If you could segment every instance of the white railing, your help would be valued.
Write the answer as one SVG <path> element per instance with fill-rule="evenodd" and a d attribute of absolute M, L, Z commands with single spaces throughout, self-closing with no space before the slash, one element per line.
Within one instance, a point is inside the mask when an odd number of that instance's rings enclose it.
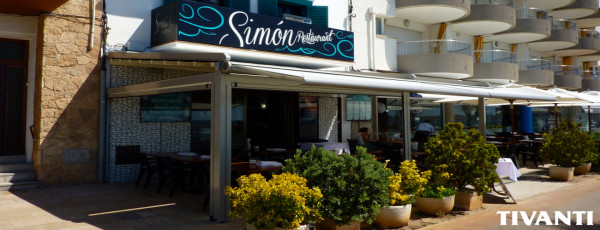
<path fill-rule="evenodd" d="M 592 30 L 578 30 L 578 34 L 580 38 L 585 38 L 600 39 L 600 33 L 598 31 Z"/>
<path fill-rule="evenodd" d="M 554 70 L 553 66 L 552 61 L 548 60 L 538 59 L 522 59 L 517 61 L 517 63 L 519 66 L 519 70 L 548 70 L 552 71 Z"/>
<path fill-rule="evenodd" d="M 549 19 L 549 15 L 547 10 L 540 9 L 534 8 L 522 8 L 520 9 L 516 9 L 516 13 L 517 19 L 533 18 L 544 19 Z"/>
<path fill-rule="evenodd" d="M 553 19 L 552 22 L 552 29 L 555 30 L 563 29 L 566 30 L 576 30 L 576 22 L 575 20 L 557 19 Z"/>
<path fill-rule="evenodd" d="M 475 50 L 474 52 L 473 50 L 474 62 L 477 63 L 490 63 L 499 62 L 512 63 L 516 63 L 516 54 L 513 52 L 501 50 Z"/>
<path fill-rule="evenodd" d="M 513 7 L 513 0 L 471 0 L 471 5 L 481 5 L 488 4 L 501 5 Z"/>
<path fill-rule="evenodd" d="M 467 42 L 455 40 L 421 40 L 419 41 L 406 41 L 397 43 L 397 55 L 401 56 L 406 55 L 420 54 L 424 54 L 431 53 L 429 54 L 446 53 L 454 53 L 468 55 L 472 55 L 472 44 Z"/>
<path fill-rule="evenodd" d="M 561 76 L 568 75 L 580 75 L 580 70 L 578 66 L 574 65 L 555 65 L 555 75 Z"/>
<path fill-rule="evenodd" d="M 600 72 L 592 70 L 585 70 L 584 72 L 583 70 L 583 75 L 584 79 L 591 79 L 600 80 Z"/>

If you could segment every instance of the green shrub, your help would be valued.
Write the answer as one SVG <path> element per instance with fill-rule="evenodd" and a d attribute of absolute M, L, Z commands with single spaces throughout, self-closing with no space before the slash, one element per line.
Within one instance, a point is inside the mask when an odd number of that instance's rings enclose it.
<path fill-rule="evenodd" d="M 551 134 L 544 134 L 544 139 L 541 150 L 540 156 L 544 159 L 549 161 L 561 167 L 577 167 L 582 165 L 593 159 L 595 155 L 593 154 L 596 147 L 596 144 L 590 135 L 581 129 L 581 123 L 576 123 L 572 120 L 566 120 L 560 122 L 557 128 L 552 130 Z"/>
<path fill-rule="evenodd" d="M 427 171 L 421 172 L 418 169 L 414 160 L 410 161 L 407 160 L 403 162 L 402 161 L 399 171 L 389 178 L 391 181 L 388 190 L 390 195 L 391 201 L 391 205 L 404 205 L 409 204 L 413 202 L 415 198 L 423 192 L 428 181 L 431 176 L 431 171 Z"/>
<path fill-rule="evenodd" d="M 493 183 L 497 181 L 497 177 L 495 173 L 496 163 L 500 157 L 498 149 L 492 144 L 486 143 L 484 137 L 479 131 L 472 129 L 467 132 L 463 132 L 464 126 L 462 123 L 447 123 L 441 133 L 433 137 L 429 138 L 425 146 L 425 150 L 427 154 L 426 163 L 431 167 L 434 177 L 434 187 L 453 187 L 460 191 L 466 191 L 467 184 L 473 186 L 476 192 L 481 195 L 489 191 Z M 443 180 L 447 177 L 447 181 Z"/>
<path fill-rule="evenodd" d="M 243 217 L 246 222 L 252 224 L 258 229 L 272 229 L 276 227 L 282 227 L 288 229 L 296 229 L 302 224 L 322 219 L 318 210 L 322 196 L 321 191 L 317 188 L 310 189 L 306 185 L 306 179 L 294 174 L 286 173 L 279 175 L 274 175 L 272 179 L 268 181 L 260 174 L 252 174 L 248 176 L 242 176 L 236 180 L 240 186 L 233 188 L 228 186 L 225 190 L 225 194 L 231 197 L 231 209 L 230 216 L 235 217 Z"/>
<path fill-rule="evenodd" d="M 380 207 L 388 205 L 390 200 L 387 190 L 392 172 L 381 163 L 375 160 L 373 155 L 366 154 L 366 148 L 357 147 L 356 155 L 352 156 L 346 154 L 339 156 L 322 148 L 317 149 L 313 148 L 309 151 L 303 153 L 299 151 L 293 158 L 287 160 L 283 171 L 297 174 L 307 179 L 307 185 L 311 187 L 318 187 L 323 194 L 322 205 L 319 209 L 323 217 L 333 219 L 337 225 L 344 225 L 354 221 L 372 222 L 379 211 Z"/>

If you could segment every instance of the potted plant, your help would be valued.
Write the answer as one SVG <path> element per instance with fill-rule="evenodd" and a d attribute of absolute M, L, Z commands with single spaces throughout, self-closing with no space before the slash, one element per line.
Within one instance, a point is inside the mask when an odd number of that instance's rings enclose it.
<path fill-rule="evenodd" d="M 229 215 L 233 217 L 243 217 L 247 224 L 249 229 L 273 229 L 277 228 L 294 229 L 300 229 L 301 225 L 311 222 L 317 221 L 321 219 L 319 208 L 321 204 L 322 192 L 317 188 L 310 189 L 306 184 L 306 179 L 294 174 L 286 173 L 279 175 L 273 175 L 272 179 L 268 181 L 260 174 L 252 174 L 248 176 L 242 176 L 237 179 L 238 187 L 233 188 L 229 186 L 225 188 L 225 194 L 230 196 L 231 204 L 231 210 Z"/>
<path fill-rule="evenodd" d="M 540 156 L 556 165 L 549 168 L 550 178 L 566 181 L 573 179 L 574 167 L 581 166 L 592 158 L 594 150 L 596 146 L 590 135 L 586 132 L 580 129 L 581 124 L 577 124 L 571 120 L 566 120 L 560 122 L 557 128 L 552 130 L 551 134 L 544 134 L 544 139 L 541 150 Z"/>
<path fill-rule="evenodd" d="M 382 206 L 389 203 L 387 188 L 390 182 L 389 178 L 393 173 L 380 162 L 374 159 L 373 155 L 366 154 L 366 149 L 358 146 L 354 156 L 346 154 L 340 156 L 322 148 L 317 149 L 313 148 L 309 151 L 303 153 L 299 151 L 293 158 L 286 160 L 286 166 L 282 168 L 284 172 L 294 173 L 306 178 L 308 186 L 320 188 L 323 194 L 322 204 L 319 210 L 325 220 L 317 224 L 318 228 L 326 229 L 337 228 L 343 226 L 358 230 L 361 221 L 371 223 Z"/>
<path fill-rule="evenodd" d="M 436 174 L 432 174 L 433 180 L 430 180 L 427 186 L 421 195 L 417 197 L 416 204 L 420 211 L 426 214 L 430 215 L 434 215 L 441 216 L 450 212 L 454 208 L 456 190 L 448 183 L 448 179 L 450 175 L 447 173 L 438 173 Z M 443 165 L 439 167 L 448 167 Z"/>
<path fill-rule="evenodd" d="M 600 159 L 600 153 L 599 155 L 600 145 L 600 132 L 592 132 L 590 135 L 595 144 L 588 159 L 586 159 L 584 164 L 582 166 L 576 167 L 575 166 L 574 172 L 575 174 L 582 175 L 586 174 L 590 171 L 592 164 L 597 164 Z"/>
<path fill-rule="evenodd" d="M 444 187 L 452 187 L 457 189 L 454 206 L 458 209 L 467 210 L 476 209 L 482 207 L 482 195 L 490 190 L 490 188 L 498 178 L 495 172 L 496 164 L 500 157 L 499 152 L 495 145 L 486 143 L 483 135 L 475 129 L 471 129 L 467 132 L 463 132 L 464 126 L 462 123 L 447 123 L 443 131 L 434 137 L 430 138 L 426 144 L 426 150 L 427 154 L 426 163 L 432 166 L 433 175 L 448 173 L 447 185 Z"/>
<path fill-rule="evenodd" d="M 422 193 L 431 175 L 431 171 L 420 172 L 417 167 L 415 161 L 408 161 L 408 160 L 401 163 L 399 171 L 389 178 L 391 181 L 388 188 L 388 192 L 390 197 L 390 206 L 385 206 L 380 209 L 380 213 L 376 216 L 375 223 L 382 228 L 399 228 L 408 225 L 410 217 L 412 204 L 415 200 L 416 196 Z"/>

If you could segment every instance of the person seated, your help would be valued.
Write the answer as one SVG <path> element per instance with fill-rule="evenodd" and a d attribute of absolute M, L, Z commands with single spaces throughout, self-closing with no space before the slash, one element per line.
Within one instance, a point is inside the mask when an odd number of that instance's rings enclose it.
<path fill-rule="evenodd" d="M 392 136 L 391 141 L 393 143 L 402 143 L 403 141 L 402 133 L 400 132 L 401 133 L 397 133 Z"/>
<path fill-rule="evenodd" d="M 424 144 L 430 136 L 434 134 L 435 132 L 435 128 L 431 125 L 429 120 L 425 120 L 424 122 L 419 124 L 417 127 L 415 135 L 414 140 L 418 142 L 418 151 L 424 151 Z"/>
<path fill-rule="evenodd" d="M 363 127 L 359 129 L 359 134 L 358 132 L 357 139 L 358 145 L 365 146 L 368 141 L 369 143 L 371 134 L 368 132 L 368 128 L 367 127 Z"/>

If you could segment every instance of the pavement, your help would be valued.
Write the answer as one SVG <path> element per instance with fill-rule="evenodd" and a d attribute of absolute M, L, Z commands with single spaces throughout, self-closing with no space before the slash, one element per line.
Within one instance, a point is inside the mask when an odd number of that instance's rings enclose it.
<path fill-rule="evenodd" d="M 157 181 L 153 181 L 147 190 L 134 186 L 132 182 L 120 183 L 74 185 L 17 191 L 0 192 L 0 230 L 36 229 L 141 229 L 145 230 L 160 229 L 216 229 L 231 230 L 244 228 L 244 222 L 238 218 L 224 224 L 215 224 L 210 221 L 207 210 L 202 210 L 205 194 L 177 191 L 172 198 L 168 197 L 168 189 L 164 189 L 160 194 L 156 193 Z M 600 224 L 600 185 L 600 175 L 595 173 L 583 176 L 577 176 L 573 182 L 563 182 L 553 181 L 547 178 L 547 166 L 538 168 L 526 167 L 519 169 L 522 175 L 517 183 L 504 178 L 507 187 L 519 204 L 514 204 L 506 197 L 491 193 L 485 195 L 483 209 L 466 212 L 454 212 L 443 218 L 433 217 L 425 218 L 418 215 L 411 219 L 411 226 L 402 229 L 517 229 L 524 226 L 500 226 L 500 217 L 495 211 L 510 210 L 528 211 L 537 210 L 552 210 L 557 207 L 573 211 L 579 210 L 598 211 L 594 219 L 594 224 Z M 591 198 L 587 201 L 579 198 Z"/>

